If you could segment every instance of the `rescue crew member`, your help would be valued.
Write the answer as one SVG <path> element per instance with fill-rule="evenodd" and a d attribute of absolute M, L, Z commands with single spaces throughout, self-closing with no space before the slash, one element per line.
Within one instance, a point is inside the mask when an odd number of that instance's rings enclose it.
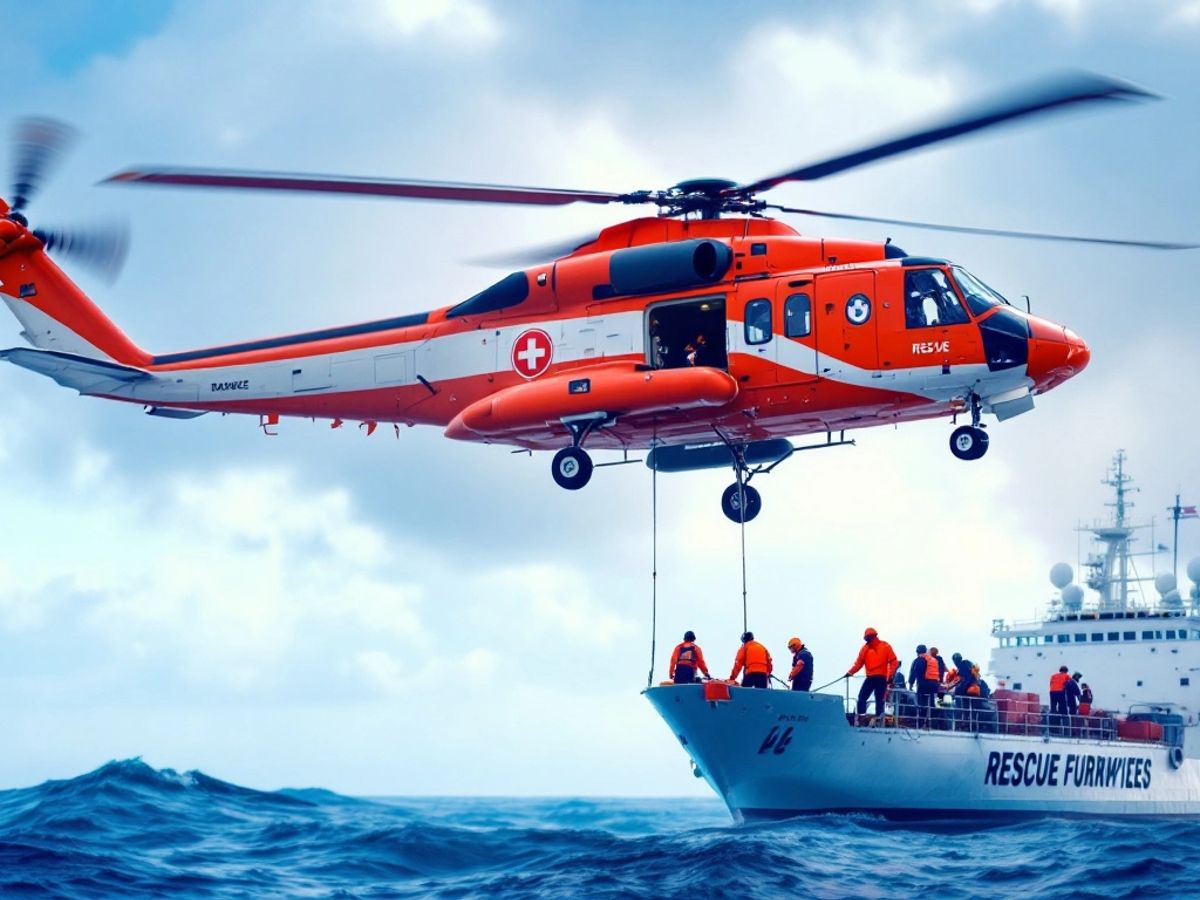
<path fill-rule="evenodd" d="M 1092 692 L 1087 683 L 1082 683 L 1081 688 L 1081 697 L 1079 707 L 1079 715 L 1086 716 L 1091 714 L 1091 708 L 1094 701 Z"/>
<path fill-rule="evenodd" d="M 793 664 L 789 677 L 793 691 L 810 691 L 813 678 L 813 656 L 798 637 L 792 637 L 787 644 L 793 655 L 792 660 Z"/>
<path fill-rule="evenodd" d="M 693 631 L 689 630 L 684 633 L 683 641 L 676 646 L 671 657 L 669 674 L 675 684 L 688 684 L 694 682 L 697 668 L 704 673 L 705 677 L 711 677 L 705 663 L 701 649 L 695 642 L 696 638 Z"/>
<path fill-rule="evenodd" d="M 847 679 L 865 666 L 866 677 L 859 693 L 857 707 L 858 720 L 860 725 L 864 718 L 868 697 L 873 693 L 875 697 L 875 718 L 882 720 L 884 713 L 884 701 L 888 684 L 899 665 L 899 661 L 890 645 L 879 638 L 876 629 L 869 627 L 864 632 L 864 645 L 851 669 L 845 675 Z"/>
<path fill-rule="evenodd" d="M 1067 716 L 1068 712 L 1065 697 L 1066 683 L 1071 680 L 1068 669 L 1065 665 L 1060 667 L 1058 671 L 1051 676 L 1049 685 L 1050 707 L 1050 716 Z M 1066 720 L 1061 718 L 1056 720 L 1052 718 L 1052 722 L 1061 726 Z"/>
<path fill-rule="evenodd" d="M 744 667 L 745 675 L 741 683 L 743 687 L 768 688 L 770 675 L 773 671 L 773 662 L 765 646 L 755 640 L 752 632 L 747 631 L 742 636 L 742 645 L 736 656 L 730 680 L 734 682 Z"/>
<path fill-rule="evenodd" d="M 957 696 L 967 695 L 975 696 L 979 694 L 977 669 L 971 661 L 964 658 L 957 652 L 952 655 L 952 661 L 955 667 L 948 676 L 946 682 L 947 686 L 953 685 L 953 693 Z"/>
<path fill-rule="evenodd" d="M 943 682 L 946 680 L 947 672 L 947 666 L 944 660 L 940 655 L 938 648 L 931 646 L 929 649 L 929 654 L 937 660 L 939 671 L 939 682 Z"/>
<path fill-rule="evenodd" d="M 941 671 L 940 660 L 936 655 L 936 648 L 929 650 L 922 644 L 916 647 L 917 656 L 910 669 L 909 678 L 910 687 L 915 687 L 917 692 L 918 712 L 918 727 L 924 722 L 931 722 L 933 705 L 941 682 Z"/>
<path fill-rule="evenodd" d="M 1079 682 L 1082 673 L 1076 672 L 1064 683 L 1064 697 L 1067 708 L 1068 715 L 1073 716 L 1078 715 L 1081 696 L 1081 690 L 1079 686 Z"/>

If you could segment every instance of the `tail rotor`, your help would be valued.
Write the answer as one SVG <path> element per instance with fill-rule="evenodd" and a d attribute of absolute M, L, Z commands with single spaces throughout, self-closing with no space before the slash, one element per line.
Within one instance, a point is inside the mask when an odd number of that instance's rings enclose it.
<path fill-rule="evenodd" d="M 31 117 L 18 120 L 13 131 L 12 200 L 6 218 L 24 227 L 28 226 L 27 207 L 77 140 L 77 131 L 67 124 L 45 117 Z M 31 229 L 32 235 L 44 245 L 46 251 L 71 260 L 93 271 L 110 283 L 116 279 L 127 255 L 129 240 L 129 228 L 124 222 L 107 222 L 90 226 L 65 229 Z"/>

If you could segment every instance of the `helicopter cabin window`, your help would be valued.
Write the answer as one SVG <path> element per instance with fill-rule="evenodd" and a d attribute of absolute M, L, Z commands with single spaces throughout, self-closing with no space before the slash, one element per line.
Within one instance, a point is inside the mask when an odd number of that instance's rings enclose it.
<path fill-rule="evenodd" d="M 746 303 L 744 324 L 745 342 L 749 345 L 760 345 L 769 342 L 772 337 L 772 303 L 766 299 L 755 299 Z"/>
<path fill-rule="evenodd" d="M 784 312 L 786 336 L 790 338 L 805 337 L 811 333 L 811 302 L 808 294 L 793 294 L 786 299 Z"/>
<path fill-rule="evenodd" d="M 960 267 L 954 267 L 952 271 L 954 279 L 968 306 L 972 313 L 977 316 L 991 308 L 1002 304 L 1010 305 L 1004 297 L 977 278 Z"/>
<path fill-rule="evenodd" d="M 967 323 L 969 319 L 948 280 L 946 273 L 939 269 L 916 269 L 907 271 L 905 275 L 905 304 L 906 326 L 912 328 L 953 325 Z"/>
<path fill-rule="evenodd" d="M 727 368 L 725 302 L 723 297 L 710 297 L 654 305 L 647 312 L 648 343 L 648 364 L 656 368 L 677 368 L 700 366 Z"/>

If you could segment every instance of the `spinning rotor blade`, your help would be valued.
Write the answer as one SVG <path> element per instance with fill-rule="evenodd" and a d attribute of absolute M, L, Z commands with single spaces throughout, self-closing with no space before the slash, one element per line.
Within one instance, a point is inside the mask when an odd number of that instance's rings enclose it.
<path fill-rule="evenodd" d="M 20 214 L 27 205 L 57 162 L 74 141 L 76 132 L 69 125 L 47 118 L 28 118 L 17 121 L 13 135 L 13 192 L 10 212 Z"/>
<path fill-rule="evenodd" d="M 485 267 L 523 267 L 552 262 L 571 253 L 580 247 L 595 240 L 598 236 L 595 232 L 545 244 L 520 248 L 492 255 L 467 260 L 468 264 Z"/>
<path fill-rule="evenodd" d="M 564 205 L 576 202 L 606 203 L 624 200 L 624 195 L 607 192 L 484 184 L 384 179 L 227 170 L 170 168 L 166 169 L 132 169 L 111 176 L 102 183 L 140 184 L 342 194 L 398 198 L 533 205 Z"/>
<path fill-rule="evenodd" d="M 938 231 L 1026 239 L 1106 245 L 1165 250 L 1184 250 L 1200 248 L 1200 244 L 1193 244 L 1098 238 L 1047 233 L 1018 231 L 966 226 L 960 226 L 840 213 L 771 205 L 766 207 L 786 213 L 843 220 L 886 224 Z"/>
<path fill-rule="evenodd" d="M 1159 98 L 1131 84 L 1091 73 L 1079 72 L 1058 75 L 1013 92 L 1008 92 L 961 110 L 941 121 L 882 143 L 835 157 L 755 182 L 729 189 L 726 194 L 751 195 L 790 181 L 811 181 L 927 146 L 1028 117 L 1096 101 L 1128 101 Z"/>
<path fill-rule="evenodd" d="M 32 234 L 44 244 L 47 251 L 73 260 L 91 269 L 112 284 L 122 267 L 128 250 L 129 238 L 128 227 L 122 223 L 108 223 L 91 227 L 67 230 L 35 229 Z"/>

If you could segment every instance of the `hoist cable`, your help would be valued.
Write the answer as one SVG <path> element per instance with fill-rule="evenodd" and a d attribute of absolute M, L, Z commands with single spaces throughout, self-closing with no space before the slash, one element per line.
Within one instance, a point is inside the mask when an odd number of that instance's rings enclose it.
<path fill-rule="evenodd" d="M 653 465 L 652 470 L 652 626 L 649 669 L 647 679 L 647 690 L 651 687 L 653 683 L 656 643 L 657 595 L 657 465 Z M 657 445 L 656 429 L 653 443 Z"/>

